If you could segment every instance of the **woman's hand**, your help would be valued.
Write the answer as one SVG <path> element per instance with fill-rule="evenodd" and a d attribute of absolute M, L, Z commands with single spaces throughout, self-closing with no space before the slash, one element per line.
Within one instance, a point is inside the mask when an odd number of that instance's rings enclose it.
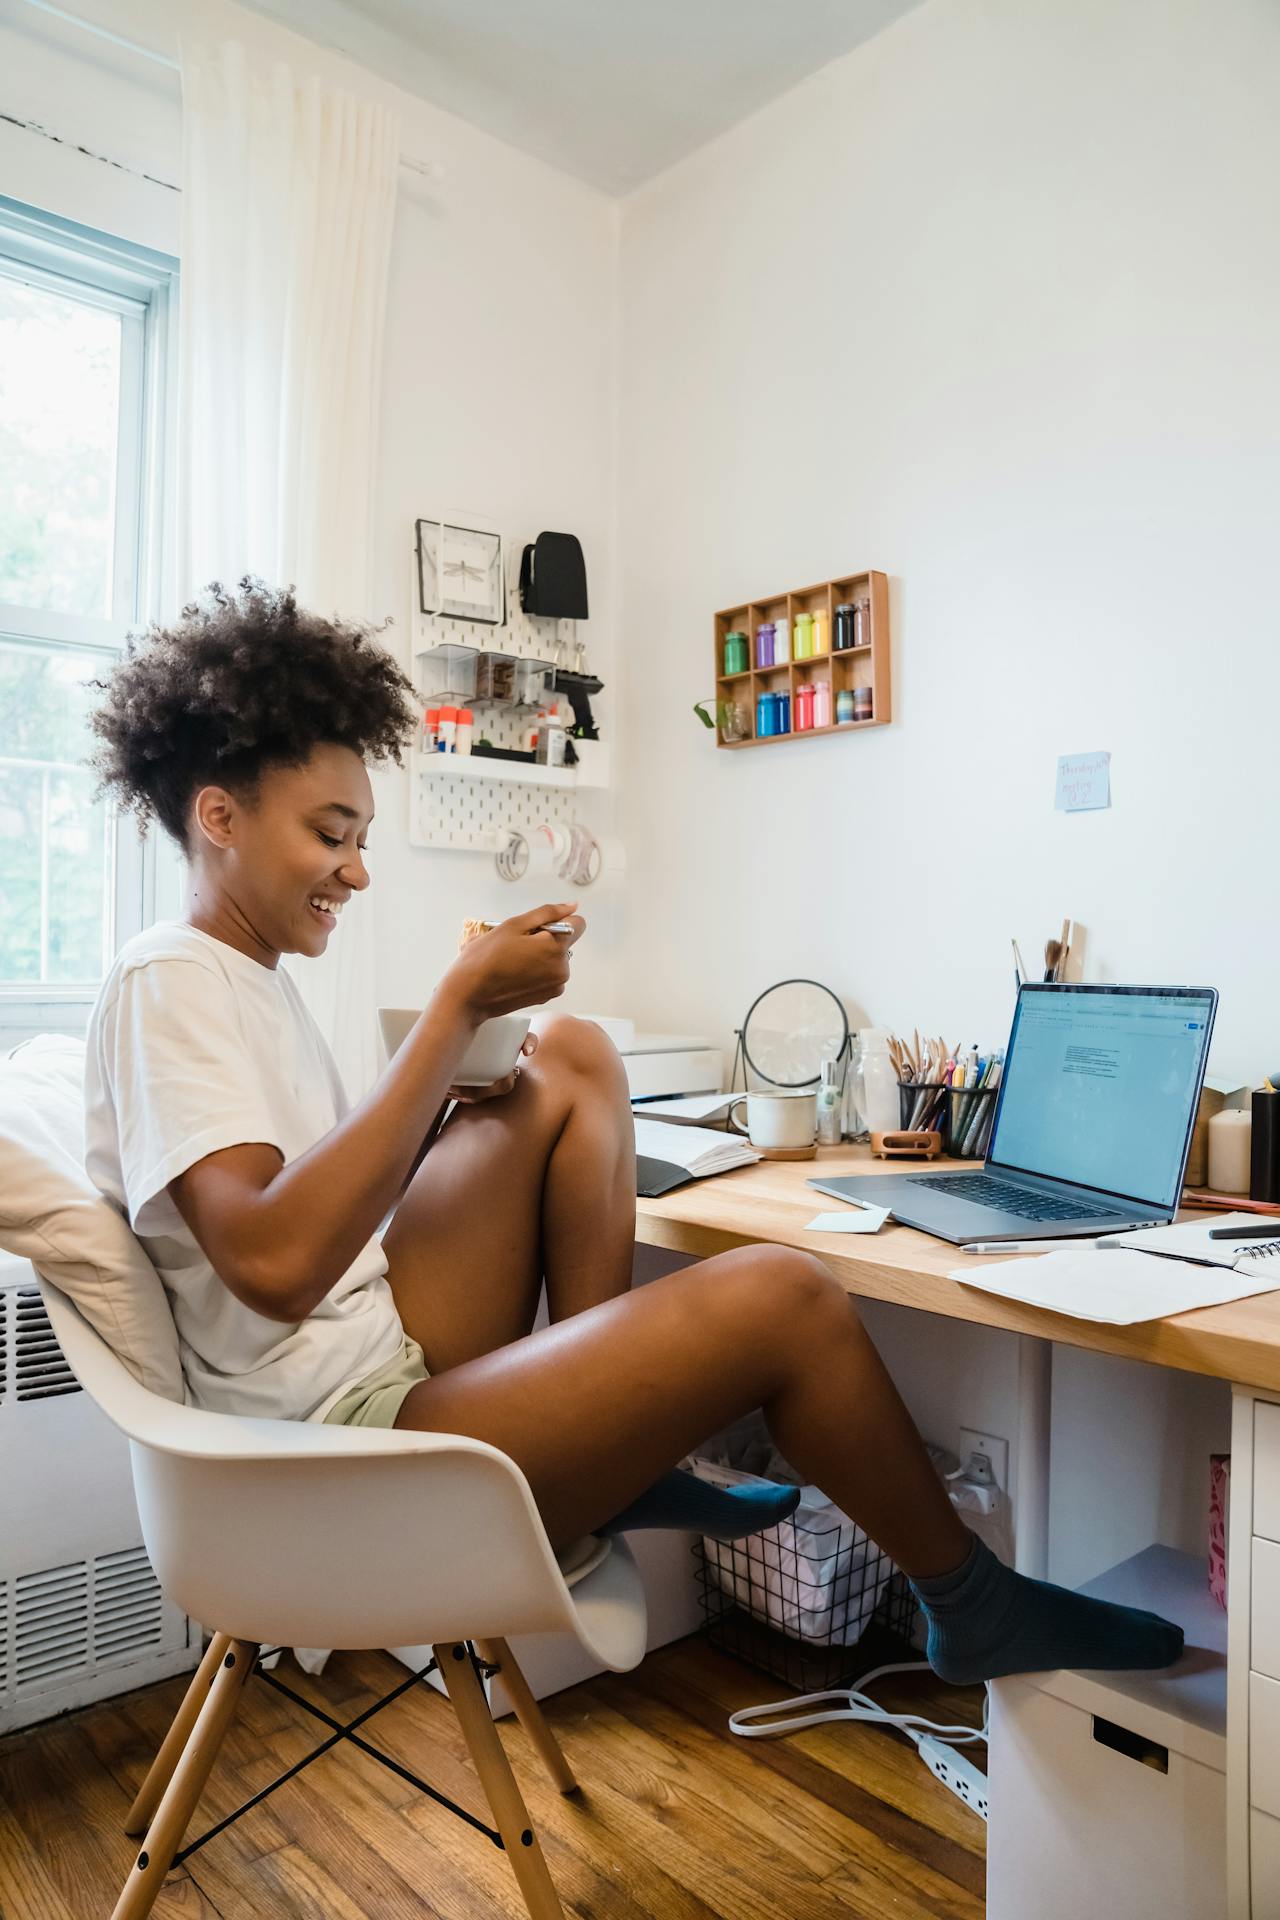
<path fill-rule="evenodd" d="M 521 1067 L 519 1062 L 511 1073 L 502 1079 L 487 1086 L 457 1086 L 449 1088 L 449 1098 L 463 1105 L 481 1104 L 506 1095 L 513 1091 L 520 1077 Z M 536 1033 L 530 1032 L 521 1045 L 521 1055 L 525 1058 L 531 1057 L 537 1051 L 538 1037 Z"/>
<path fill-rule="evenodd" d="M 569 953 L 586 925 L 575 913 L 576 902 L 545 906 L 512 918 L 466 944 L 441 981 L 439 991 L 457 1001 L 466 1018 L 476 1027 L 486 1019 L 542 1004 L 562 994 L 569 978 Z M 571 918 L 575 931 L 570 935 L 545 932 L 550 923 Z"/>

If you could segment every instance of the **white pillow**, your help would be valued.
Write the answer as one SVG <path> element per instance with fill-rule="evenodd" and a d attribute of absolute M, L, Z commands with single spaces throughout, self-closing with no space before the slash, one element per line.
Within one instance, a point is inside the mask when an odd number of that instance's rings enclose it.
<path fill-rule="evenodd" d="M 175 1326 L 160 1280 L 126 1221 L 91 1183 L 84 1168 L 83 1042 L 67 1036 L 41 1034 L 0 1058 L 0 1248 L 26 1259 L 67 1294 L 141 1385 L 173 1401 L 183 1401 L 183 1384 Z"/>

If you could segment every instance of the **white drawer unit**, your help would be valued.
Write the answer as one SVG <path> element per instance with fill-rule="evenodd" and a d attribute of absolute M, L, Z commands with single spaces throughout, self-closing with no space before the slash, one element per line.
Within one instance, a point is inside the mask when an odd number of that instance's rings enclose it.
<path fill-rule="evenodd" d="M 1254 1671 L 1280 1681 L 1280 1543 L 1255 1535 L 1253 1539 L 1250 1578 L 1251 1632 L 1250 1668 Z"/>
<path fill-rule="evenodd" d="M 1280 1920 L 1280 1397 L 1236 1387 L 1233 1402 L 1229 1576 L 1230 1613 L 1227 1790 L 1228 1800 L 1228 1920 Z"/>
<path fill-rule="evenodd" d="M 1280 1819 L 1255 1809 L 1250 1816 L 1251 1892 L 1253 1920 L 1269 1920 L 1280 1911 L 1280 1900 L 1277 1895 L 1280 1884 Z"/>
<path fill-rule="evenodd" d="M 1255 1672 L 1250 1675 L 1250 1727 L 1249 1750 L 1251 1797 L 1254 1808 L 1280 1820 L 1280 1682 Z"/>
<path fill-rule="evenodd" d="M 1280 1543 L 1280 1404 L 1254 1401 L 1254 1465 L 1253 1534 Z"/>
<path fill-rule="evenodd" d="M 1197 1558 L 1157 1545 L 1085 1588 L 1095 1596 L 1152 1608 L 1182 1623 L 1193 1656 L 1166 1673 L 1113 1675 L 1056 1672 L 999 1681 L 991 1689 L 987 1920 L 1079 1920 L 1082 1914 L 1117 1920 L 1225 1920 L 1226 1682 L 1225 1619 L 1208 1593 L 1206 1564 Z"/>

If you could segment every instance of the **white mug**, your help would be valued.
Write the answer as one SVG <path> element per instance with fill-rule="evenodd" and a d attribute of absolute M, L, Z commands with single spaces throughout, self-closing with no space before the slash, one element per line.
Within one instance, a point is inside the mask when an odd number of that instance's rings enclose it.
<path fill-rule="evenodd" d="M 810 1157 L 816 1152 L 817 1098 L 815 1089 L 770 1089 L 751 1092 L 734 1102 L 729 1113 L 729 1125 L 736 1131 L 746 1133 L 752 1144 L 765 1156 Z M 747 1113 L 745 1128 L 737 1117 L 738 1110 L 745 1105 Z"/>

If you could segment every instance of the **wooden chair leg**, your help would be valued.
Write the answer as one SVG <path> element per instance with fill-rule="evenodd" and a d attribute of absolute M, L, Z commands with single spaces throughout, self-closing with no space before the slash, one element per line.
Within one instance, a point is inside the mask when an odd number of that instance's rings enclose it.
<path fill-rule="evenodd" d="M 531 1920 L 564 1920 L 564 1912 L 526 1808 L 485 1699 L 483 1688 L 465 1645 L 442 1643 L 432 1648 L 514 1872 Z"/>
<path fill-rule="evenodd" d="M 128 1836 L 140 1837 L 145 1833 L 189 1738 L 212 1683 L 230 1644 L 227 1635 L 215 1634 L 201 1662 L 125 1821 L 124 1831 Z"/>
<path fill-rule="evenodd" d="M 511 1699 L 517 1719 L 534 1747 L 553 1783 L 563 1795 L 578 1791 L 579 1785 L 567 1760 L 546 1721 L 542 1711 L 505 1639 L 475 1642 L 482 1660 L 498 1668 Z"/>
<path fill-rule="evenodd" d="M 197 1715 L 188 1741 L 178 1758 L 129 1877 L 114 1909 L 112 1920 L 144 1920 L 156 1900 L 213 1765 L 257 1655 L 256 1645 L 232 1639 L 227 1642 L 220 1664 Z"/>

